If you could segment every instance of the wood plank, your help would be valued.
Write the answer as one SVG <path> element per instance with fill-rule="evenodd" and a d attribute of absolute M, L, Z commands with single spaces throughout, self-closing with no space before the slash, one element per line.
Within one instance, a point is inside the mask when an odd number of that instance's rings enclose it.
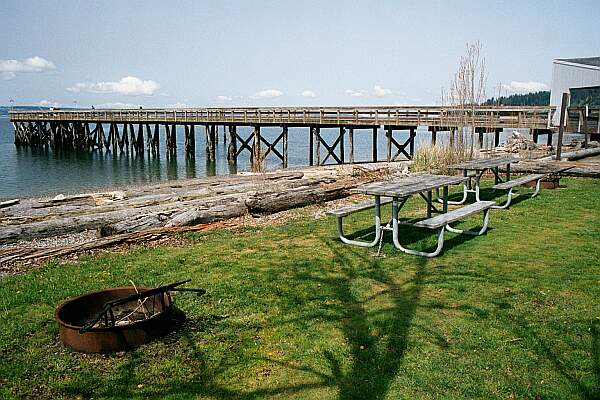
<path fill-rule="evenodd" d="M 339 217 L 344 217 L 352 213 L 361 211 L 376 207 L 374 201 L 370 200 L 364 202 L 352 204 L 350 205 L 326 212 L 326 215 L 329 215 Z M 380 197 L 380 205 L 385 205 L 391 203 L 393 199 L 388 197 Z"/>
<path fill-rule="evenodd" d="M 449 212 L 444 214 L 441 214 L 431 218 L 417 222 L 414 226 L 423 228 L 436 229 L 444 226 L 448 224 L 465 218 L 471 215 L 488 209 L 495 205 L 495 202 L 491 201 L 479 201 Z"/>
<path fill-rule="evenodd" d="M 532 174 L 524 176 L 509 181 L 494 185 L 493 188 L 496 189 L 508 189 L 525 184 L 526 183 L 534 181 L 543 178 L 545 174 Z"/>

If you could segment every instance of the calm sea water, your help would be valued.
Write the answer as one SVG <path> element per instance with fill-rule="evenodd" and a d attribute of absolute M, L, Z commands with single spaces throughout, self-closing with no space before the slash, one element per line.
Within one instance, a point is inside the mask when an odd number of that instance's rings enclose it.
<path fill-rule="evenodd" d="M 178 153 L 176 159 L 167 160 L 164 145 L 164 131 L 161 132 L 161 152 L 156 158 L 146 154 L 142 156 L 130 156 L 123 154 L 107 152 L 55 152 L 49 149 L 33 149 L 15 146 L 13 128 L 8 119 L 0 119 L 0 199 L 5 199 L 32 196 L 44 194 L 71 193 L 105 188 L 122 187 L 160 181 L 228 174 L 232 172 L 226 158 L 227 147 L 223 142 L 223 127 L 218 130 L 219 141 L 216 151 L 217 163 L 207 163 L 204 150 L 205 142 L 203 129 L 196 129 L 196 160 L 187 160 L 183 152 L 184 147 L 183 128 L 178 127 Z M 308 166 L 308 128 L 289 128 L 289 166 Z M 369 161 L 371 156 L 371 130 L 355 130 L 355 161 Z M 385 135 L 380 131 L 378 143 L 378 156 L 380 160 L 386 158 Z M 237 167 L 239 171 L 250 169 L 248 152 L 244 151 L 240 156 Z M 430 135 L 424 127 L 417 130 L 417 148 L 420 143 L 429 143 Z M 262 128 L 261 133 L 271 141 L 280 134 L 280 128 Z M 322 133 L 330 144 L 334 139 L 338 133 L 338 129 L 322 129 Z M 271 154 L 267 159 L 267 168 L 272 170 L 281 167 L 279 160 Z M 247 137 L 250 133 L 251 128 L 239 128 L 238 131 Z M 398 141 L 406 139 L 406 135 L 396 131 L 395 136 Z M 444 135 L 438 134 L 439 140 L 444 140 Z M 502 134 L 501 141 L 505 138 L 507 134 Z M 321 146 L 322 158 L 325 151 Z M 347 136 L 344 144 L 348 147 Z"/>

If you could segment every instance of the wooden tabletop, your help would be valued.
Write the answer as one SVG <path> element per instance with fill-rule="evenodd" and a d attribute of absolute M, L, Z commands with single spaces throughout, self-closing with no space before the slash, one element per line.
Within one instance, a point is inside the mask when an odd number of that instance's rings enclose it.
<path fill-rule="evenodd" d="M 394 197 L 407 197 L 419 193 L 428 191 L 446 186 L 459 184 L 469 178 L 460 176 L 435 175 L 431 174 L 422 174 L 396 180 L 379 182 L 369 184 L 360 186 L 352 190 L 353 193 Z"/>
<path fill-rule="evenodd" d="M 454 164 L 447 167 L 451 169 L 468 170 L 480 170 L 490 168 L 494 168 L 503 165 L 518 161 L 519 160 L 511 156 L 502 156 L 498 157 L 486 158 L 480 159 L 476 159 L 460 163 Z"/>
<path fill-rule="evenodd" d="M 559 161 L 534 161 L 523 161 L 519 163 L 519 170 L 514 172 L 519 172 L 522 170 L 526 172 L 548 174 L 558 174 L 566 171 L 576 167 L 577 165 L 574 163 L 570 163 Z"/>

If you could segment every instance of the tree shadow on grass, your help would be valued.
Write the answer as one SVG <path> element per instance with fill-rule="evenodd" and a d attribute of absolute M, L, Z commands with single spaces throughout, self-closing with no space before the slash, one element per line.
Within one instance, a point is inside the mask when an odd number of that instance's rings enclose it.
<path fill-rule="evenodd" d="M 595 376 L 596 384 L 596 392 L 595 390 L 596 399 L 600 399 L 600 322 L 597 318 L 592 324 L 591 328 L 592 344 L 592 350 L 591 348 L 593 367 L 593 371 Z"/>
<path fill-rule="evenodd" d="M 426 272 L 427 259 L 415 259 L 415 269 L 408 279 L 400 283 L 384 271 L 378 259 L 374 259 L 358 249 L 341 247 L 326 239 L 324 243 L 333 254 L 334 263 L 338 266 L 335 274 L 315 273 L 313 265 L 300 263 L 291 267 L 294 272 L 292 281 L 308 284 L 327 293 L 327 297 L 337 301 L 321 303 L 319 308 L 303 308 L 302 300 L 290 295 L 282 297 L 280 306 L 289 316 L 275 324 L 280 325 L 289 324 L 301 329 L 311 329 L 312 323 L 319 321 L 326 321 L 342 333 L 347 344 L 341 354 L 331 349 L 319 350 L 323 358 L 312 363 L 303 359 L 303 365 L 267 358 L 259 359 L 290 369 L 309 373 L 313 377 L 306 383 L 245 391 L 236 391 L 214 383 L 211 379 L 205 379 L 202 386 L 182 382 L 174 383 L 154 394 L 208 394 L 222 398 L 236 398 L 247 399 L 279 394 L 290 395 L 314 388 L 335 388 L 340 399 L 380 399 L 386 396 L 393 381 L 396 377 L 407 348 L 409 330 L 419 301 Z M 366 295 L 353 289 L 358 280 L 372 282 L 379 290 L 375 293 Z M 205 375 L 216 377 L 223 374 L 224 370 L 216 368 Z M 372 306 L 371 302 L 381 300 L 385 296 L 385 306 Z M 328 366 L 327 371 L 322 370 L 323 359 Z M 200 352 L 195 357 L 203 357 Z"/>
<path fill-rule="evenodd" d="M 324 355 L 330 364 L 332 379 L 339 391 L 339 399 L 377 399 L 385 397 L 390 386 L 397 374 L 407 348 L 409 328 L 416 311 L 426 274 L 427 259 L 417 259 L 414 275 L 401 285 L 397 284 L 389 274 L 385 273 L 378 260 L 370 259 L 359 253 L 353 254 L 362 258 L 362 263 L 369 265 L 362 268 L 355 267 L 351 259 L 339 250 L 337 246 L 329 244 L 330 250 L 334 252 L 336 261 L 346 266 L 343 276 L 331 282 L 331 288 L 338 298 L 348 301 L 336 310 L 343 334 L 350 348 L 350 357 L 352 361 L 350 368 L 345 373 L 340 367 L 341 361 L 335 358 L 333 353 L 326 351 Z M 353 294 L 352 287 L 353 281 L 359 278 L 372 280 L 385 289 L 379 292 L 392 301 L 390 306 L 380 310 L 370 310 L 366 307 L 377 295 L 362 300 Z"/>
<path fill-rule="evenodd" d="M 515 333 L 521 337 L 533 339 L 535 349 L 538 354 L 548 360 L 553 366 L 555 371 L 559 373 L 579 392 L 583 399 L 590 400 L 600 400 L 600 340 L 599 336 L 600 332 L 600 328 L 598 323 L 594 322 L 590 328 L 592 343 L 591 354 L 592 352 L 592 367 L 596 382 L 594 384 L 595 388 L 591 388 L 587 386 L 577 377 L 577 373 L 569 368 L 561 359 L 561 357 L 553 347 L 549 345 L 525 322 L 527 318 L 519 318 L 517 323 L 513 325 Z"/>

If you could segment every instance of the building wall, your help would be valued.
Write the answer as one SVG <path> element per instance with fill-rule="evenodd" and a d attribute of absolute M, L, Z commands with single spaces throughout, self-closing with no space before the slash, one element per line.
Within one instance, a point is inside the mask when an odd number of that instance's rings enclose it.
<path fill-rule="evenodd" d="M 558 110 L 554 113 L 553 120 L 553 124 L 557 126 L 560 118 L 560 111 L 562 96 L 563 92 L 569 92 L 569 88 L 587 87 L 600 86 L 600 68 L 592 66 L 586 66 L 555 60 L 553 66 L 553 72 L 550 101 L 550 105 L 556 106 Z"/>

